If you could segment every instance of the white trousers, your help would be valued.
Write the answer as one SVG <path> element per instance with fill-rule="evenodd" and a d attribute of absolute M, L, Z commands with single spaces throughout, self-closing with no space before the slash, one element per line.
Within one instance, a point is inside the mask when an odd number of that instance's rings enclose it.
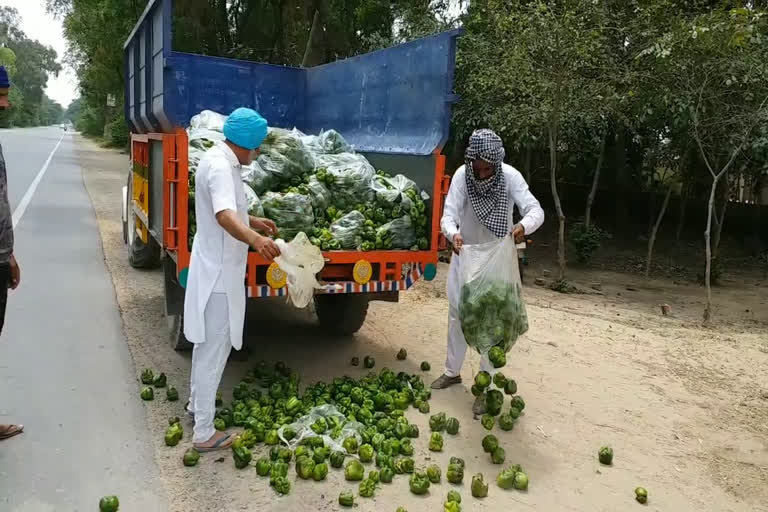
<path fill-rule="evenodd" d="M 194 344 L 192 359 L 190 394 L 191 409 L 194 413 L 195 423 L 193 433 L 193 443 L 202 443 L 208 441 L 214 434 L 215 398 L 231 348 L 228 301 L 225 293 L 212 293 L 205 308 L 205 342 Z"/>
<path fill-rule="evenodd" d="M 468 346 L 462 331 L 459 317 L 458 308 L 451 305 L 449 307 L 448 331 L 447 346 L 447 356 L 445 366 L 445 374 L 449 377 L 454 377 L 459 376 L 465 359 Z M 497 370 L 493 369 L 487 354 L 483 354 L 480 360 L 480 370 L 489 372 L 492 376 Z"/>

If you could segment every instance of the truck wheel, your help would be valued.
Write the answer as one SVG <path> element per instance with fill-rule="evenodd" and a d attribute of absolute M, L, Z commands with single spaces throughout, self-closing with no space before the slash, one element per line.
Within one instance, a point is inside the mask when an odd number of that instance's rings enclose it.
<path fill-rule="evenodd" d="M 135 232 L 135 218 L 129 205 L 126 216 L 126 237 L 128 245 L 129 259 L 129 263 L 133 268 L 144 269 L 150 269 L 158 266 L 161 258 L 161 250 L 159 245 L 152 236 L 148 237 L 148 242 L 146 245 Z M 129 176 L 127 193 L 127 197 L 132 197 L 132 184 Z"/>
<path fill-rule="evenodd" d="M 368 311 L 369 299 L 363 294 L 328 294 L 315 296 L 315 309 L 321 328 L 327 332 L 336 335 L 349 336 L 357 332 L 363 326 Z"/>
<path fill-rule="evenodd" d="M 177 351 L 191 351 L 194 345 L 187 340 L 184 334 L 183 315 L 172 315 L 167 317 L 169 326 L 169 331 L 171 348 Z"/>

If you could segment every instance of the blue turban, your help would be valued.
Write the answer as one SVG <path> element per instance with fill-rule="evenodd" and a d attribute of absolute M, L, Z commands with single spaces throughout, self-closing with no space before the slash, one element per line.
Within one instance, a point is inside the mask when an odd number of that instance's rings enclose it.
<path fill-rule="evenodd" d="M 223 133 L 227 140 L 245 149 L 252 150 L 259 147 L 267 135 L 267 121 L 258 113 L 252 109 L 244 108 L 238 108 L 232 112 L 225 122 L 223 128 Z"/>
<path fill-rule="evenodd" d="M 10 86 L 10 81 L 8 75 L 4 66 L 0 66 L 0 88 L 9 88 Z"/>

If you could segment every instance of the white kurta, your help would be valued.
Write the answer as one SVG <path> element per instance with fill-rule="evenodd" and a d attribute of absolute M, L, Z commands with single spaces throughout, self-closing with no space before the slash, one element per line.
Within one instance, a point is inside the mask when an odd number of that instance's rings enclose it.
<path fill-rule="evenodd" d="M 197 230 L 193 243 L 184 306 L 184 334 L 191 343 L 202 343 L 206 341 L 205 310 L 212 292 L 227 294 L 229 334 L 231 346 L 238 350 L 242 347 L 242 341 L 246 302 L 244 282 L 247 262 L 248 246 L 229 235 L 218 223 L 216 214 L 226 209 L 235 211 L 245 224 L 250 224 L 245 194 L 240 175 L 241 166 L 232 150 L 224 142 L 219 142 L 206 152 L 199 164 L 195 178 L 195 207 Z"/>
<path fill-rule="evenodd" d="M 441 230 L 448 240 L 452 241 L 457 232 L 461 234 L 464 244 L 477 244 L 497 240 L 496 236 L 480 222 L 472 207 L 467 194 L 465 166 L 461 166 L 453 176 L 447 197 L 441 222 Z M 452 255 L 447 282 L 447 296 L 449 305 L 448 349 L 446 363 L 446 375 L 453 377 L 459 375 L 465 356 L 467 348 L 458 317 L 459 294 L 461 287 L 460 262 L 461 253 Z M 533 195 L 521 173 L 511 166 L 503 163 L 502 168 L 505 175 L 509 206 L 508 221 L 510 233 L 513 226 L 513 206 L 516 204 L 523 217 L 520 223 L 524 228 L 526 235 L 533 234 L 544 222 L 544 212 L 538 201 Z M 489 365 L 486 357 L 481 363 L 482 369 L 488 371 Z"/>

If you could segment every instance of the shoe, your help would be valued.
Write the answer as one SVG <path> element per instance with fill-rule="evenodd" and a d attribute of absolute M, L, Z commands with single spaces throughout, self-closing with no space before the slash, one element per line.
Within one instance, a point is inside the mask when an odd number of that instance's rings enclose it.
<path fill-rule="evenodd" d="M 447 388 L 453 385 L 462 383 L 461 376 L 450 377 L 444 374 L 443 374 L 431 384 L 431 388 L 436 390 L 443 389 Z"/>
<path fill-rule="evenodd" d="M 475 400 L 472 408 L 474 416 L 480 416 L 486 413 L 485 401 L 485 396 L 484 394 L 475 398 Z"/>

